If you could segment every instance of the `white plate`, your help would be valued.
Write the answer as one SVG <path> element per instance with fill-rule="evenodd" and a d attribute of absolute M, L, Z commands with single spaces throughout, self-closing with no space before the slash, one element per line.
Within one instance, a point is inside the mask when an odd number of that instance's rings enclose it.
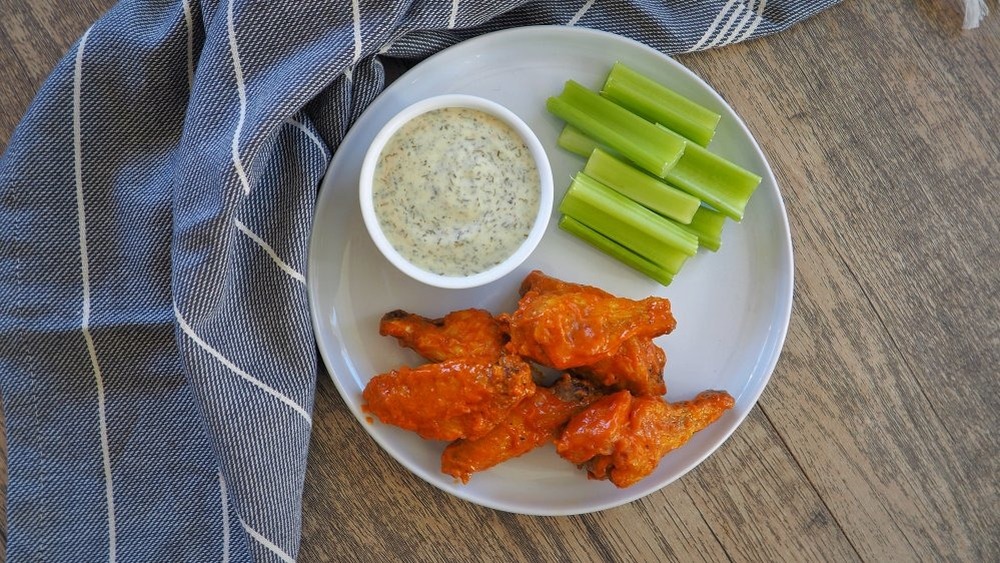
<path fill-rule="evenodd" d="M 619 506 L 655 491 L 686 473 L 716 449 L 744 419 L 767 383 L 779 355 L 790 317 L 793 281 L 791 240 L 781 196 L 763 153 L 739 117 L 708 85 L 675 61 L 639 43 L 608 33 L 564 27 L 528 27 L 494 33 L 458 44 L 422 62 L 388 87 L 353 126 L 331 163 L 319 195 L 310 247 L 308 282 L 314 327 L 322 357 L 347 405 L 377 442 L 404 466 L 433 485 L 468 501 L 510 512 L 540 515 L 578 514 Z M 447 290 L 422 285 L 399 272 L 377 250 L 363 226 L 358 203 L 358 174 L 365 150 L 383 124 L 402 108 L 420 99 L 444 93 L 474 94 L 505 104 L 535 130 L 547 149 L 556 182 L 556 202 L 583 161 L 555 147 L 561 123 L 545 111 L 545 97 L 559 93 L 564 81 L 571 78 L 596 89 L 614 61 L 620 60 L 724 115 L 710 149 L 764 176 L 762 183 L 748 205 L 743 223 L 727 223 L 719 253 L 702 252 L 688 261 L 671 286 L 664 288 L 559 230 L 555 216 L 541 244 L 520 268 L 488 286 L 465 290 Z M 514 308 L 517 287 L 524 276 L 534 268 L 569 281 L 595 285 L 619 295 L 640 298 L 653 294 L 670 298 L 678 324 L 674 333 L 657 341 L 667 352 L 666 380 L 668 401 L 688 400 L 704 389 L 724 389 L 736 398 L 736 407 L 684 446 L 666 456 L 654 473 L 629 489 L 619 489 L 605 481 L 593 481 L 546 446 L 473 477 L 466 486 L 439 472 L 443 443 L 425 441 L 411 433 L 367 420 L 361 409 L 363 388 L 371 376 L 403 364 L 418 365 L 418 356 L 377 333 L 380 315 L 397 307 L 433 318 L 466 307 L 484 307 L 496 313 Z"/>

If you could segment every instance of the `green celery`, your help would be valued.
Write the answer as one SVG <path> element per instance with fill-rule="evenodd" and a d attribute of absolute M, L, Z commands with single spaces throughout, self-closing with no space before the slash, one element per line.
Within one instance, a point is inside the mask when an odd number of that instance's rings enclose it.
<path fill-rule="evenodd" d="M 688 224 L 701 205 L 700 200 L 657 179 L 612 156 L 599 148 L 595 148 L 588 159 L 584 169 L 585 174 L 661 215 L 673 219 L 682 224 Z"/>
<path fill-rule="evenodd" d="M 747 202 L 761 180 L 759 176 L 697 145 L 690 143 L 676 165 L 667 174 L 666 179 L 670 184 L 711 205 L 736 221 L 741 220 Z M 589 156 L 595 146 L 613 155 L 611 150 L 590 138 L 584 133 L 567 125 L 560 137 L 567 136 L 567 144 L 574 147 L 592 147 L 584 156 Z M 658 128 L 678 138 L 681 136 L 658 124 Z M 581 153 L 564 146 L 572 152 Z"/>
<path fill-rule="evenodd" d="M 662 129 L 625 109 L 574 81 L 567 81 L 560 96 L 548 98 L 546 106 L 549 111 L 600 143 L 607 145 L 641 168 L 662 178 L 676 164 L 684 151 L 687 142 L 682 138 L 665 133 Z"/>
<path fill-rule="evenodd" d="M 672 272 L 661 267 L 578 221 L 567 215 L 563 215 L 559 222 L 559 227 L 594 247 L 665 286 L 670 284 L 676 271 Z M 687 255 L 678 251 L 676 255 L 677 263 L 676 270 L 687 259 Z"/>
<path fill-rule="evenodd" d="M 689 143 L 680 161 L 667 172 L 666 179 L 669 183 L 699 198 L 735 221 L 742 220 L 746 204 L 761 181 L 761 177 L 693 143 Z M 657 125 L 665 132 L 672 135 L 677 139 L 683 139 L 683 137 L 661 125 Z"/>
<path fill-rule="evenodd" d="M 669 269 L 675 255 L 678 251 L 690 256 L 697 252 L 697 237 L 674 222 L 655 213 L 587 176 L 581 172 L 576 175 L 559 208 L 560 212 L 570 216 L 660 266 Z"/>
<path fill-rule="evenodd" d="M 718 113 L 696 103 L 617 61 L 613 66 L 607 78 L 601 93 L 610 100 L 639 116 L 655 123 L 660 123 L 702 146 L 707 146 L 713 137 L 721 117 Z"/>
<path fill-rule="evenodd" d="M 595 148 L 601 148 L 607 152 L 611 150 L 601 145 L 575 127 L 567 124 L 563 128 L 557 139 L 557 145 L 562 148 L 572 153 L 585 158 L 589 157 Z"/>
<path fill-rule="evenodd" d="M 721 235 L 725 222 L 726 216 L 710 208 L 702 206 L 696 211 L 690 223 L 681 226 L 698 237 L 699 245 L 713 252 L 717 251 L 721 245 Z"/>

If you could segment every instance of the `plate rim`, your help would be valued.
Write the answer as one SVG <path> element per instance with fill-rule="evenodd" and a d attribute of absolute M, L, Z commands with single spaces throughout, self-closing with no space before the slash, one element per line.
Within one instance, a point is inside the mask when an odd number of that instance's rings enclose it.
<path fill-rule="evenodd" d="M 595 29 L 554 25 L 541 25 L 510 28 L 486 33 L 457 43 L 424 59 L 402 74 L 381 91 L 350 127 L 331 157 L 316 194 L 316 206 L 310 228 L 306 276 L 309 308 L 314 337 L 328 374 L 345 405 L 365 431 L 389 457 L 428 484 L 441 491 L 471 503 L 504 512 L 534 516 L 566 516 L 588 514 L 626 505 L 659 491 L 687 474 L 720 448 L 744 422 L 768 385 L 782 353 L 789 328 L 794 297 L 794 252 L 790 225 L 784 198 L 767 156 L 743 119 L 716 90 L 692 70 L 672 57 L 641 42 L 615 33 Z M 772 317 L 780 320 L 780 325 L 762 345 L 762 351 L 771 350 L 763 369 L 759 387 L 748 396 L 749 406 L 722 436 L 718 443 L 695 456 L 672 477 L 650 489 L 638 489 L 612 501 L 594 505 L 586 509 L 522 510 L 469 494 L 462 488 L 448 489 L 431 477 L 423 467 L 393 453 L 381 436 L 368 429 L 367 415 L 359 408 L 355 409 L 347 398 L 347 391 L 335 374 L 325 346 L 320 337 L 323 331 L 317 303 L 318 283 L 310 274 L 317 259 L 318 249 L 314 236 L 319 215 L 319 207 L 339 152 L 357 134 L 355 125 L 373 111 L 379 98 L 398 87 L 406 76 L 417 74 L 436 60 L 461 49 L 472 49 L 483 43 L 508 40 L 519 35 L 532 36 L 538 34 L 572 35 L 591 36 L 599 40 L 616 42 L 630 49 L 645 51 L 676 67 L 735 117 L 735 124 L 749 140 L 753 150 L 764 165 L 761 176 L 773 185 L 780 219 L 781 241 L 780 255 L 788 260 L 779 259 L 778 285 L 774 293 L 776 301 Z"/>

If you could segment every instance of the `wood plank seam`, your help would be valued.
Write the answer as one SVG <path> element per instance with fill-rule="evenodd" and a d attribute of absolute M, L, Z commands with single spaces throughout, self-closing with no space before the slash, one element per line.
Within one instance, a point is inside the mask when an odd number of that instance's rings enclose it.
<path fill-rule="evenodd" d="M 705 514 L 699 508 L 698 513 L 706 527 L 707 527 L 730 563 L 734 561 L 726 547 L 719 537 L 714 529 L 705 517 Z M 690 500 L 693 506 L 697 507 L 698 505 L 688 490 L 684 487 L 684 493 Z"/>
<path fill-rule="evenodd" d="M 615 555 L 595 528 L 592 514 L 587 514 L 580 517 L 581 520 L 588 535 L 593 541 L 597 550 L 600 554 L 602 561 L 612 561 L 616 559 Z"/>
<path fill-rule="evenodd" d="M 914 383 L 927 403 L 937 422 L 943 430 L 948 428 L 935 407 L 915 371 L 910 364 L 907 356 L 903 352 L 891 330 L 887 326 L 881 313 L 871 298 L 866 288 L 841 251 L 839 247 L 833 247 L 848 273 L 849 273 L 877 319 L 880 327 L 891 343 L 894 351 L 898 355 Z M 955 437 L 948 431 L 944 432 L 948 440 L 953 442 Z"/>
<path fill-rule="evenodd" d="M 860 552 L 852 539 L 833 511 L 832 511 L 822 493 L 813 481 L 810 475 L 802 465 L 792 449 L 787 442 L 784 436 L 779 430 L 762 404 L 758 402 L 757 407 L 758 407 L 782 445 L 787 451 L 797 468 L 816 495 L 818 499 L 827 513 L 845 538 L 859 560 L 864 560 Z"/>

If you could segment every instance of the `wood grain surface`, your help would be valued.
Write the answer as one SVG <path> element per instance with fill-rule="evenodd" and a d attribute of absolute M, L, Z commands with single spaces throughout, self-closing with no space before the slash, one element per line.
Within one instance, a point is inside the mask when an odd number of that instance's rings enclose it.
<path fill-rule="evenodd" d="M 620 508 L 578 517 L 546 518 L 517 516 L 478 507 L 446 495 L 407 472 L 378 447 L 347 410 L 326 374 L 320 373 L 304 501 L 301 561 L 368 560 L 744 560 L 1000 561 L 1000 385 L 1000 220 L 994 207 L 1000 183 L 1000 6 L 990 1 L 993 13 L 977 31 L 961 32 L 958 0 L 894 0 L 883 2 L 846 2 L 777 36 L 677 58 L 713 85 L 743 117 L 772 163 L 788 209 L 795 250 L 795 300 L 787 342 L 771 382 L 747 420 L 718 451 L 685 477 L 655 494 Z M 55 62 L 112 1 L 0 0 L 0 150 Z"/>

